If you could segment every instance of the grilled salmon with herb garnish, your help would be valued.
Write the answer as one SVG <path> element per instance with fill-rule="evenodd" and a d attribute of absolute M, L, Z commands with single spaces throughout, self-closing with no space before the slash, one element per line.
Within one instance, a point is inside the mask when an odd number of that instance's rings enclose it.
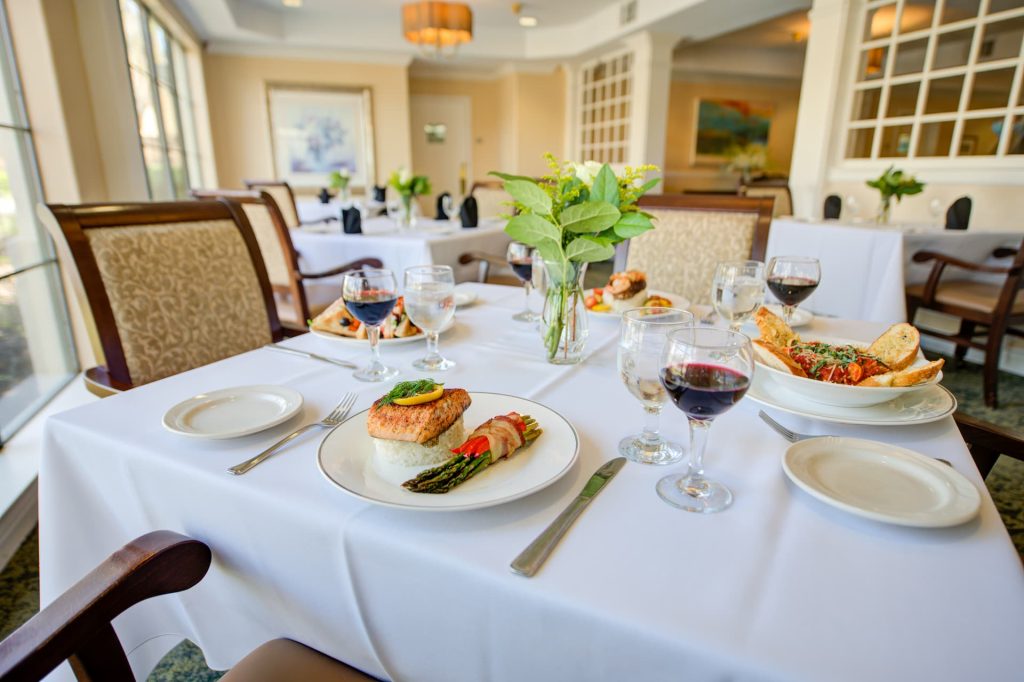
<path fill-rule="evenodd" d="M 431 379 L 414 382 L 400 382 L 387 394 L 375 402 L 368 413 L 367 426 L 369 435 L 375 438 L 424 444 L 443 433 L 459 419 L 471 403 L 470 395 L 463 389 L 445 389 Z M 416 401 L 423 396 L 423 402 Z"/>

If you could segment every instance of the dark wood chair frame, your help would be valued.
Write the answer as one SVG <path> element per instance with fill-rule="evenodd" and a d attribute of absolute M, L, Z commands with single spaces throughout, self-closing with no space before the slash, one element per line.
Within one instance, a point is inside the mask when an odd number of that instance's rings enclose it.
<path fill-rule="evenodd" d="M 332 216 L 322 220 L 305 222 L 300 219 L 294 192 L 289 183 L 285 181 L 273 180 L 262 180 L 244 179 L 243 183 L 248 191 L 260 191 L 260 187 L 282 187 L 286 189 L 290 199 L 296 218 L 298 225 L 315 224 L 337 220 L 339 218 Z"/>
<path fill-rule="evenodd" d="M 648 195 L 640 198 L 638 205 L 641 209 L 658 209 L 692 211 L 732 212 L 751 213 L 757 215 L 749 258 L 753 260 L 764 260 L 773 211 L 774 197 L 748 197 L 733 195 L 703 194 L 684 194 L 682 195 Z M 626 269 L 630 239 L 617 244 L 614 260 L 614 269 L 619 272 Z"/>
<path fill-rule="evenodd" d="M 477 281 L 481 283 L 486 283 L 492 267 L 502 267 L 508 264 L 503 258 L 480 252 L 467 252 L 460 255 L 458 259 L 459 264 L 463 265 L 478 264 L 478 272 Z"/>
<path fill-rule="evenodd" d="M 741 185 L 738 191 L 739 196 L 747 196 L 746 191 L 751 188 L 758 189 L 768 188 L 775 189 L 784 189 L 792 212 L 794 204 L 791 191 L 788 183 L 788 179 L 783 180 L 772 180 L 752 181 L 746 185 Z"/>
<path fill-rule="evenodd" d="M 101 274 L 85 233 L 89 229 L 116 227 L 146 226 L 154 224 L 219 220 L 231 220 L 236 226 L 247 247 L 264 299 L 273 341 L 284 339 L 283 329 L 278 318 L 270 284 L 254 234 L 241 206 L 233 201 L 197 201 L 112 204 L 48 205 L 57 221 L 72 255 L 95 322 L 106 365 L 85 370 L 87 382 L 113 392 L 123 391 L 133 387 L 120 336 Z"/>
<path fill-rule="evenodd" d="M 0 678 L 5 682 L 40 680 L 67 659 L 79 680 L 135 682 L 128 660 L 111 622 L 130 607 L 152 597 L 187 590 L 201 581 L 211 565 L 211 551 L 204 543 L 169 531 L 155 531 L 139 537 L 118 550 L 71 588 L 0 643 Z"/>
<path fill-rule="evenodd" d="M 957 425 L 983 478 L 987 477 L 999 456 L 1004 455 L 1024 462 L 1024 434 L 1009 431 L 989 422 L 980 420 L 960 412 L 953 414 Z"/>
<path fill-rule="evenodd" d="M 916 312 L 922 308 L 933 310 L 962 318 L 957 335 L 922 329 L 923 333 L 952 342 L 957 346 L 954 352 L 957 362 L 962 362 L 970 347 L 985 351 L 985 361 L 983 369 L 984 397 L 986 405 L 993 408 L 998 407 L 997 390 L 999 356 L 1003 338 L 1007 334 L 1024 338 L 1024 328 L 1015 328 L 1009 325 L 1024 323 L 1024 314 L 1012 315 L 1012 306 L 1024 283 L 1024 241 L 1020 248 L 1014 249 L 1002 247 L 993 251 L 992 256 L 996 258 L 1013 258 L 1012 264 L 1004 267 L 970 262 L 933 251 L 922 251 L 914 254 L 913 261 L 919 263 L 935 261 L 920 297 L 907 294 L 906 301 L 909 321 L 913 322 Z M 937 302 L 935 297 L 943 275 L 947 266 L 975 272 L 1007 275 L 994 308 L 990 313 L 965 307 Z M 978 336 L 988 336 L 984 343 L 973 340 Z"/>
<path fill-rule="evenodd" d="M 276 293 L 286 297 L 294 303 L 296 318 L 302 326 L 294 328 L 282 323 L 286 330 L 306 332 L 304 322 L 311 318 L 311 314 L 303 282 L 307 280 L 313 280 L 340 275 L 345 272 L 366 267 L 379 268 L 383 267 L 382 260 L 375 258 L 362 258 L 321 272 L 311 273 L 304 273 L 300 270 L 299 259 L 301 255 L 294 247 L 288 227 L 276 202 L 268 192 L 260 190 L 245 191 L 239 190 L 216 189 L 212 190 L 192 190 L 192 196 L 198 199 L 210 199 L 243 204 L 264 204 L 270 214 L 289 273 L 289 281 L 287 285 L 271 284 L 272 290 Z"/>

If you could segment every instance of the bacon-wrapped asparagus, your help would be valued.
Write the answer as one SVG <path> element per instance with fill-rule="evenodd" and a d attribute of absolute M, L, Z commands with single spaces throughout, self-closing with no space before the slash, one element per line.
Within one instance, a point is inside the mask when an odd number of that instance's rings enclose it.
<path fill-rule="evenodd" d="M 534 441 L 542 432 L 536 421 L 527 415 L 512 412 L 492 418 L 474 430 L 463 444 L 453 450 L 454 456 L 442 464 L 422 472 L 415 478 L 403 483 L 403 487 L 416 493 L 445 493 L 499 460 L 510 456 L 519 449 Z"/>

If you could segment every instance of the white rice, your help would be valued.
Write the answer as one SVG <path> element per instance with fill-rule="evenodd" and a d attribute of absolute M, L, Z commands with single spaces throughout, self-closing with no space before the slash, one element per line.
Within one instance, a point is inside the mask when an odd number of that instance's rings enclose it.
<path fill-rule="evenodd" d="M 451 450 L 464 442 L 466 435 L 462 415 L 448 429 L 435 438 L 424 444 L 403 441 L 373 438 L 377 456 L 385 464 L 400 466 L 427 466 L 441 463 L 452 456 Z"/>
<path fill-rule="evenodd" d="M 623 312 L 635 308 L 641 307 L 648 296 L 646 287 L 628 299 L 619 300 L 614 298 L 610 295 L 603 296 L 604 302 L 609 304 L 613 312 Z"/>

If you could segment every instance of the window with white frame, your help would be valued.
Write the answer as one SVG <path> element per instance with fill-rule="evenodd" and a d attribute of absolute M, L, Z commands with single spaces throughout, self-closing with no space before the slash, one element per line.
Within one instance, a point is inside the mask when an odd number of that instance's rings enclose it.
<path fill-rule="evenodd" d="M 24 107 L 8 29 L 4 2 L 0 1 L 0 446 L 74 376 L 78 370 L 58 265 L 51 241 L 36 217 L 35 208 L 42 198 L 30 129 Z"/>
<path fill-rule="evenodd" d="M 630 129 L 631 103 L 633 88 L 633 52 L 622 52 L 584 65 L 580 70 L 578 106 L 579 116 L 579 145 L 580 159 L 611 163 L 623 163 L 628 159 Z"/>
<path fill-rule="evenodd" d="M 202 186 L 201 163 L 195 125 L 196 115 L 185 50 L 180 41 L 138 0 L 120 0 L 122 23 L 139 132 L 151 199 L 187 198 L 190 188 Z"/>
<path fill-rule="evenodd" d="M 846 159 L 1002 157 L 1024 154 L 1024 92 L 1021 88 L 1024 28 L 1024 0 L 880 0 L 864 3 L 863 28 L 853 72 L 853 86 L 845 150 Z"/>

